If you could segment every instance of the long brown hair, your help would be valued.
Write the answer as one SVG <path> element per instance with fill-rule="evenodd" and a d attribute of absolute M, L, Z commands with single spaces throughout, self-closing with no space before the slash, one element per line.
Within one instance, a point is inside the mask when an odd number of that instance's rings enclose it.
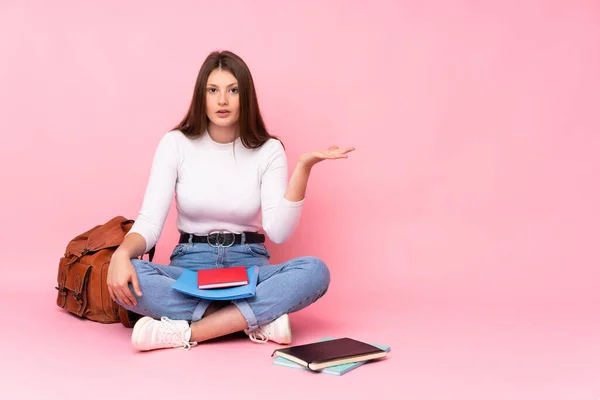
<path fill-rule="evenodd" d="M 184 118 L 173 130 L 179 130 L 190 139 L 195 139 L 205 134 L 209 122 L 206 112 L 206 89 L 208 77 L 213 70 L 218 69 L 229 71 L 238 80 L 240 111 L 238 123 L 240 136 L 243 145 L 247 148 L 258 148 L 271 138 L 280 139 L 269 134 L 266 128 L 260 112 L 254 84 L 251 74 L 247 65 L 240 57 L 229 51 L 216 51 L 209 54 L 199 70 L 189 110 Z"/>

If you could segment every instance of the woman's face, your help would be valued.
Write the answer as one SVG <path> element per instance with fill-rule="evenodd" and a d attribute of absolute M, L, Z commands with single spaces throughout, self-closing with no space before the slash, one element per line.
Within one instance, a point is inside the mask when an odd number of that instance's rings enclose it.
<path fill-rule="evenodd" d="M 239 118 L 239 100 L 238 83 L 235 77 L 228 71 L 219 69 L 215 69 L 210 74 L 207 81 L 206 94 L 206 112 L 207 116 L 212 123 L 221 127 L 226 127 L 235 125 Z"/>

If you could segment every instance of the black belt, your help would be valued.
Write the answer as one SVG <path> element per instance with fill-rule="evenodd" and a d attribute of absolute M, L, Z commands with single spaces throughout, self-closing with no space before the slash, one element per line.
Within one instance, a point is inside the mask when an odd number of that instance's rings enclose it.
<path fill-rule="evenodd" d="M 234 244 L 242 244 L 242 234 L 236 234 L 228 232 L 218 232 L 203 236 L 191 235 L 187 233 L 182 233 L 180 236 L 179 243 L 188 243 L 190 240 L 190 236 L 192 236 L 191 242 L 195 243 L 207 243 L 215 247 L 221 246 L 228 247 Z M 255 232 L 244 232 L 245 239 L 245 243 L 264 243 L 266 235 Z"/>

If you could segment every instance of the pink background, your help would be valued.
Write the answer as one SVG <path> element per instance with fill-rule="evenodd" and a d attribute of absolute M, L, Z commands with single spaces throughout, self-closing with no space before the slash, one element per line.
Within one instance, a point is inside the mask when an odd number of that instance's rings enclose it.
<path fill-rule="evenodd" d="M 204 398 L 325 398 L 341 392 L 347 398 L 363 398 L 378 393 L 384 398 L 437 399 L 596 399 L 600 397 L 600 352 L 598 232 L 600 121 L 600 6 L 595 1 L 455 1 L 283 2 L 279 1 L 175 2 L 169 7 L 142 2 L 8 1 L 0 3 L 0 170 L 2 175 L 0 307 L 4 318 L 0 346 L 0 398 L 104 398 L 112 384 L 112 398 L 189 396 L 193 391 Z M 345 336 L 393 346 L 389 358 L 338 377 L 315 375 L 270 365 L 270 354 L 277 344 L 255 345 L 241 334 L 183 352 L 172 350 L 135 354 L 129 343 L 130 329 L 74 319 L 55 306 L 56 267 L 67 242 L 77 234 L 116 215 L 137 217 L 156 143 L 185 115 L 199 66 L 210 51 L 229 48 L 246 60 L 254 76 L 263 115 L 271 132 L 281 137 L 286 146 L 291 170 L 300 153 L 333 145 L 357 147 L 349 159 L 318 164 L 311 175 L 302 222 L 294 237 L 279 247 L 268 243 L 275 262 L 302 255 L 318 255 L 331 267 L 333 283 L 326 297 L 291 317 L 296 345 L 328 336 Z M 158 247 L 158 261 L 166 262 L 177 235 L 173 207 Z M 102 390 L 85 389 L 92 383 L 104 385 Z"/>

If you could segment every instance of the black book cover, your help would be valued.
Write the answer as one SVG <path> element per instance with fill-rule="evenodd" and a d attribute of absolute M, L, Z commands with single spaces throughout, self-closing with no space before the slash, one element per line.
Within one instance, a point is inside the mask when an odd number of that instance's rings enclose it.
<path fill-rule="evenodd" d="M 279 353 L 287 354 L 303 361 L 307 364 L 315 363 L 319 363 L 352 357 L 385 352 L 378 348 L 369 344 L 349 338 L 342 338 L 338 339 L 312 343 L 280 349 L 278 349 L 272 354 Z"/>

